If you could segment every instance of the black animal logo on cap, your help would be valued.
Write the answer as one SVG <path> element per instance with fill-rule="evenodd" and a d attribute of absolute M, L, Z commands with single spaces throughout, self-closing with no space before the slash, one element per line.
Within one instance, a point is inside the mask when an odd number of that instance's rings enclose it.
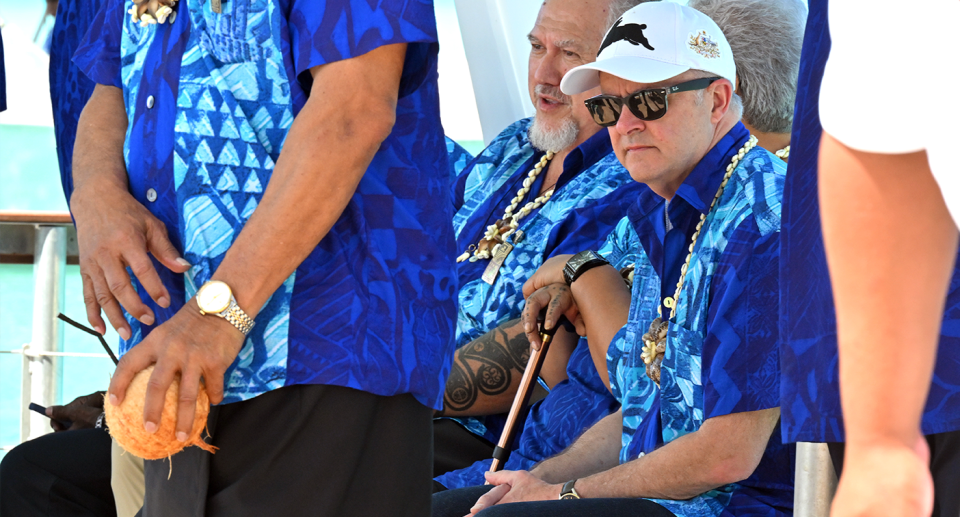
<path fill-rule="evenodd" d="M 647 24 L 629 24 L 621 26 L 622 18 L 620 18 L 608 32 L 598 51 L 598 56 L 607 47 L 617 41 L 625 40 L 634 46 L 642 45 L 651 51 L 655 50 L 649 43 L 642 31 L 647 28 Z"/>

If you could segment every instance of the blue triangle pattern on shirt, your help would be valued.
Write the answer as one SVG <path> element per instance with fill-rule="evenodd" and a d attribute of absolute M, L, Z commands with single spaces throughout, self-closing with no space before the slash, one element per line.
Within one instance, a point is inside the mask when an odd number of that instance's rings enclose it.
<path fill-rule="evenodd" d="M 262 193 L 263 190 L 256 171 L 251 171 L 251 172 L 246 181 L 243 188 L 243 192 L 254 193 Z"/>
<path fill-rule="evenodd" d="M 239 184 L 235 175 L 230 167 L 226 167 L 224 171 L 217 183 L 216 188 L 222 191 L 239 191 Z"/>

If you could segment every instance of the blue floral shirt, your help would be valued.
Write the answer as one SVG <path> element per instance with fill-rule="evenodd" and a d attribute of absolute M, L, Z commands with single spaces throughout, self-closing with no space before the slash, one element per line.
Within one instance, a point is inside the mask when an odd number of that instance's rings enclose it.
<path fill-rule="evenodd" d="M 493 284 L 489 284 L 481 278 L 489 260 L 458 263 L 458 274 L 460 283 L 456 345 L 463 346 L 503 323 L 519 317 L 524 303 L 522 286 L 543 262 L 551 256 L 598 248 L 604 238 L 624 215 L 630 204 L 646 187 L 633 181 L 614 155 L 607 131 L 599 131 L 569 153 L 564 162 L 564 169 L 548 202 L 519 221 L 518 233 L 523 236 L 512 240 L 515 247 L 505 260 Z M 481 239 L 487 226 L 499 220 L 527 176 L 544 153 L 534 148 L 527 135 L 532 119 L 523 119 L 508 127 L 462 171 L 453 187 L 454 223 L 458 248 L 461 252 Z M 503 414 L 483 418 L 458 419 L 468 430 L 494 443 L 498 440 L 505 421 Z M 546 174 L 544 170 L 536 179 L 521 206 L 534 199 L 541 188 Z M 460 374 L 455 367 L 449 382 L 455 384 Z"/>
<path fill-rule="evenodd" d="M 168 319 L 213 274 L 268 187 L 288 131 L 309 96 L 309 68 L 359 56 L 386 44 L 408 43 L 393 130 L 379 148 L 346 209 L 322 241 L 266 303 L 225 380 L 226 402 L 243 400 L 291 384 L 324 384 L 344 386 L 380 395 L 411 393 L 425 405 L 439 409 L 453 349 L 457 280 L 453 266 L 455 251 L 449 204 L 436 202 L 447 198 L 450 186 L 446 147 L 440 122 L 437 89 L 437 34 L 431 0 L 390 0 L 371 5 L 346 1 L 256 0 L 223 3 L 223 13 L 214 13 L 206 0 L 180 0 L 175 22 L 142 28 L 125 14 L 132 1 L 107 0 L 74 59 L 93 81 L 122 88 L 129 121 L 124 149 L 131 193 L 166 225 L 174 243 L 193 266 L 185 276 L 157 268 L 174 299 L 170 309 L 161 309 L 141 295 L 156 313 L 158 325 Z M 122 345 L 123 352 L 136 345 L 151 328 L 135 324 L 133 338 Z"/>
<path fill-rule="evenodd" d="M 780 319 L 784 339 L 781 355 L 782 373 L 782 435 L 785 442 L 839 442 L 845 439 L 839 388 L 835 310 L 821 232 L 818 197 L 817 166 L 822 129 L 819 117 L 820 82 L 831 45 L 827 16 L 827 0 L 811 0 L 800 64 L 795 121 L 791 139 L 792 145 L 784 196 L 783 223 L 783 259 L 781 263 L 782 301 Z M 960 430 L 960 286 L 960 260 L 948 291 L 935 370 L 922 420 L 922 429 L 925 435 Z"/>
<path fill-rule="evenodd" d="M 621 463 L 630 461 L 684 435 L 698 430 L 706 419 L 730 414 L 771 408 L 779 406 L 779 334 L 777 324 L 780 209 L 785 167 L 782 161 L 763 149 L 755 148 L 741 160 L 716 207 L 708 214 L 690 263 L 675 316 L 670 323 L 660 389 L 645 375 L 641 338 L 648 329 L 664 296 L 672 296 L 691 238 L 701 214 L 707 212 L 728 165 L 749 135 L 739 123 L 702 159 L 677 191 L 666 212 L 671 225 L 665 223 L 665 201 L 652 192 L 644 193 L 617 228 L 614 242 L 639 244 L 628 322 L 614 338 L 607 356 L 612 391 L 622 405 L 623 423 Z M 780 444 L 779 433 L 774 432 L 756 471 L 746 479 L 684 501 L 655 500 L 673 513 L 683 516 L 749 515 L 787 515 L 792 513 L 794 448 Z"/>

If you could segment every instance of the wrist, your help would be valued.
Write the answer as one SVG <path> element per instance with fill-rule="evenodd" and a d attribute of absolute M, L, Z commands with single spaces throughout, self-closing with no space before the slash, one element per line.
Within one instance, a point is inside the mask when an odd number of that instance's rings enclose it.
<path fill-rule="evenodd" d="M 563 271 L 563 279 L 565 284 L 570 286 L 584 274 L 592 269 L 609 264 L 604 258 L 600 256 L 592 250 L 586 250 L 572 256 L 565 264 Z"/>
<path fill-rule="evenodd" d="M 93 175 L 75 183 L 71 195 L 71 205 L 74 199 L 83 199 L 87 197 L 104 198 L 115 195 L 119 193 L 130 195 L 125 171 L 121 177 L 115 174 L 99 174 Z"/>
<path fill-rule="evenodd" d="M 126 196 L 132 197 L 125 184 L 121 185 L 108 179 L 89 179 L 80 184 L 75 185 L 70 197 L 70 211 L 73 216 L 82 218 L 88 207 L 95 212 L 103 209 L 103 199 L 110 199 L 112 204 Z"/>

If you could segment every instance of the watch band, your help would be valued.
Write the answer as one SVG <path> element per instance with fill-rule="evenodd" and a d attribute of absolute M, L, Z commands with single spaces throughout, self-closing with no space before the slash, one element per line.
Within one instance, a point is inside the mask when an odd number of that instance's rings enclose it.
<path fill-rule="evenodd" d="M 574 486 L 577 480 L 576 478 L 565 483 L 562 487 L 559 498 L 560 500 L 579 499 L 581 498 L 575 489 Z"/>
<path fill-rule="evenodd" d="M 568 260 L 563 270 L 563 274 L 565 282 L 570 285 L 584 273 L 593 268 L 610 263 L 593 251 L 588 250 L 578 253 Z"/>
<path fill-rule="evenodd" d="M 255 324 L 254 320 L 249 317 L 239 306 L 236 302 L 235 298 L 231 296 L 231 302 L 227 309 L 217 315 L 222 317 L 243 333 L 245 336 L 249 334 Z"/>

